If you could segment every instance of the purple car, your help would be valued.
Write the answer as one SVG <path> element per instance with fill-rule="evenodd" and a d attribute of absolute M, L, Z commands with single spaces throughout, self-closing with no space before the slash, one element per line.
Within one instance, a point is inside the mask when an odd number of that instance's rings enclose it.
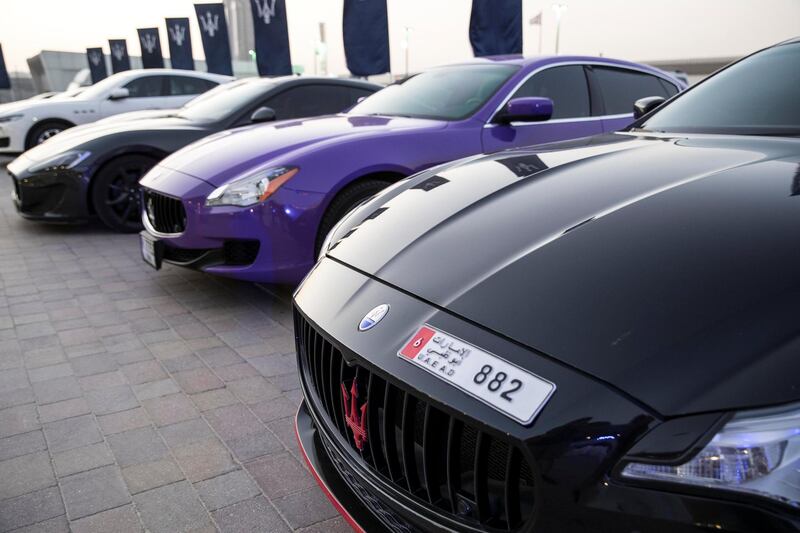
<path fill-rule="evenodd" d="M 603 58 L 558 56 L 537 58 L 499 57 L 432 69 L 393 85 L 363 100 L 348 112 L 339 115 L 247 127 L 214 135 L 190 145 L 165 159 L 141 180 L 144 197 L 142 255 L 154 267 L 159 269 L 163 261 L 237 279 L 274 283 L 296 283 L 309 271 L 330 228 L 352 208 L 392 183 L 432 166 L 477 154 L 615 131 L 631 122 L 634 101 L 649 96 L 671 97 L 684 88 L 684 84 L 663 71 L 639 64 Z"/>

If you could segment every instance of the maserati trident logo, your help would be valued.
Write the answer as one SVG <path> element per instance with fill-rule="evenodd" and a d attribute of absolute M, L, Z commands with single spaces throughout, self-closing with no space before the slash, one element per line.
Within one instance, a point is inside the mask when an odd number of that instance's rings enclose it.
<path fill-rule="evenodd" d="M 125 54 L 125 47 L 118 43 L 115 43 L 111 48 L 112 54 L 116 59 L 117 61 L 121 61 L 123 58 Z"/>
<path fill-rule="evenodd" d="M 157 40 L 155 35 L 151 34 L 146 34 L 139 37 L 143 48 L 150 54 L 154 53 L 157 44 Z"/>
<path fill-rule="evenodd" d="M 94 66 L 98 66 L 102 60 L 101 54 L 97 51 L 93 51 L 89 53 L 89 58 L 91 62 Z"/>
<path fill-rule="evenodd" d="M 275 15 L 276 3 L 277 0 L 255 0 L 256 8 L 257 6 L 258 17 L 262 19 L 265 25 L 269 25 L 272 19 Z"/>
<path fill-rule="evenodd" d="M 212 15 L 211 11 L 206 11 L 204 15 L 199 18 L 203 31 L 209 35 L 209 37 L 213 38 L 219 29 L 219 15 Z"/>
<path fill-rule="evenodd" d="M 170 37 L 177 46 L 182 46 L 185 40 L 186 27 L 179 24 L 175 24 L 168 28 L 169 33 Z"/>
<path fill-rule="evenodd" d="M 387 304 L 382 304 L 375 307 L 365 315 L 359 324 L 358 330 L 363 332 L 371 329 L 381 321 L 385 317 L 389 310 L 390 306 Z"/>
<path fill-rule="evenodd" d="M 358 391 L 357 380 L 353 379 L 349 395 L 344 382 L 340 383 L 344 402 L 345 420 L 347 425 L 352 431 L 355 445 L 358 450 L 362 451 L 367 440 L 367 414 L 368 402 L 365 402 L 359 409 L 357 405 Z"/>

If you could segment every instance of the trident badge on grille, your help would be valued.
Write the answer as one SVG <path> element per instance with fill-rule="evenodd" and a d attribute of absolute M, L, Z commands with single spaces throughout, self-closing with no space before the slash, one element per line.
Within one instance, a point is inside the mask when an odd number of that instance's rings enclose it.
<path fill-rule="evenodd" d="M 352 431 L 355 445 L 358 450 L 363 450 L 367 439 L 367 420 L 366 415 L 368 406 L 366 401 L 359 409 L 357 405 L 358 392 L 356 379 L 354 378 L 349 395 L 345 383 L 341 383 L 341 388 L 344 402 L 345 418 L 346 424 Z"/>

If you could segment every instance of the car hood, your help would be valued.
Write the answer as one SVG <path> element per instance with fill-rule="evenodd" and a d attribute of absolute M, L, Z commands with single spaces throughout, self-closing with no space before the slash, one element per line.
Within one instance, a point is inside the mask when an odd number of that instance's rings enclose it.
<path fill-rule="evenodd" d="M 266 125 L 257 125 L 229 130 L 207 137 L 188 146 L 165 159 L 161 166 L 204 180 L 215 186 L 224 184 L 237 176 L 258 166 L 267 164 L 273 159 L 280 156 L 289 156 L 294 152 L 329 143 L 344 143 L 359 138 L 390 133 L 399 130 L 423 130 L 444 128 L 446 123 L 433 120 L 391 117 L 344 115 L 336 115 L 299 120 L 284 121 Z"/>
<path fill-rule="evenodd" d="M 427 173 L 392 188 L 347 218 L 335 233 L 329 256 L 622 390 L 666 416 L 780 403 L 800 400 L 800 320 L 800 246 L 797 235 L 800 210 L 800 144 L 797 140 L 714 136 L 672 137 L 618 134 L 527 151 L 511 151 Z"/>
<path fill-rule="evenodd" d="M 125 122 L 133 120 L 137 120 L 172 117 L 179 113 L 180 109 L 155 109 L 153 110 L 144 110 L 121 113 L 107 117 L 94 123 L 97 124 L 103 124 Z"/>
<path fill-rule="evenodd" d="M 135 144 L 135 138 L 140 137 L 143 144 L 147 144 L 149 133 L 157 130 L 162 132 L 166 130 L 202 130 L 204 125 L 176 117 L 162 117 L 123 121 L 104 121 L 78 126 L 68 129 L 38 146 L 26 152 L 26 156 L 33 161 L 40 161 L 60 154 L 66 151 L 87 148 L 91 149 L 91 144 L 95 141 L 108 138 L 115 135 L 126 135 L 125 141 L 127 145 Z"/>

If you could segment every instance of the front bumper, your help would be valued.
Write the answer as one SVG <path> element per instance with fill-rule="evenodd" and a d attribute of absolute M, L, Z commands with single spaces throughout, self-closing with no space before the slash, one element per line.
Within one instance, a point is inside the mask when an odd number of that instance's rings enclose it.
<path fill-rule="evenodd" d="M 61 170 L 32 173 L 27 170 L 33 162 L 21 156 L 8 165 L 7 170 L 13 182 L 14 188 L 12 197 L 19 214 L 25 218 L 44 221 L 65 223 L 83 221 L 91 216 L 88 207 L 88 189 L 89 179 L 82 169 Z"/>
<path fill-rule="evenodd" d="M 24 145 L 24 135 L 25 129 L 28 125 L 26 120 L 18 120 L 20 121 L 9 122 L 0 124 L 0 155 L 9 155 L 20 154 L 25 150 Z"/>
<path fill-rule="evenodd" d="M 313 250 L 317 224 L 315 212 L 311 209 L 318 204 L 319 198 L 313 194 L 299 194 L 285 187 L 263 204 L 247 207 L 224 206 L 206 207 L 205 200 L 215 188 L 206 182 L 179 172 L 157 167 L 159 172 L 169 175 L 142 182 L 144 194 L 154 194 L 181 202 L 186 219 L 177 232 L 169 233 L 157 230 L 158 223 L 148 220 L 148 211 L 142 215 L 146 230 L 165 245 L 164 261 L 216 275 L 255 282 L 296 284 L 308 272 L 315 260 Z"/>
<path fill-rule="evenodd" d="M 365 511 L 384 524 L 382 528 L 395 531 L 499 531 L 498 526 L 511 531 L 580 532 L 800 531 L 800 519 L 787 509 L 762 506 L 750 500 L 653 485 L 625 483 L 612 476 L 614 468 L 640 437 L 661 423 L 658 416 L 644 410 L 634 402 L 596 380 L 430 306 L 413 297 L 364 276 L 328 258 L 319 263 L 296 293 L 296 340 L 305 405 L 297 420 L 304 423 L 311 417 L 318 462 L 338 465 L 338 481 L 327 480 L 328 488 L 359 524 Z M 512 443 L 532 461 L 535 474 L 535 508 L 521 523 L 509 529 L 493 515 L 492 498 L 485 517 L 453 514 L 448 503 L 433 497 L 424 483 L 427 456 L 451 472 L 453 479 L 475 479 L 478 462 L 455 466 L 434 452 L 412 445 L 402 456 L 419 467 L 419 478 L 407 488 L 376 466 L 382 453 L 360 451 L 353 445 L 351 432 L 329 415 L 332 409 L 344 410 L 337 400 L 324 376 L 337 370 L 343 383 L 354 375 L 386 383 L 428 408 L 470 425 L 493 441 Z M 396 356 L 396 352 L 423 321 L 480 346 L 557 383 L 559 389 L 532 425 L 525 428 Z M 365 313 L 379 303 L 389 303 L 391 311 L 379 325 L 364 333 L 356 327 Z M 371 408 L 382 404 L 366 391 L 361 393 Z M 383 517 L 388 512 L 402 525 L 392 528 Z M 373 414 L 384 428 L 386 406 Z M 349 507 L 347 494 L 354 494 L 361 503 Z M 450 448 L 445 439 L 432 439 L 440 447 Z M 469 501 L 458 489 L 453 496 Z M 385 440 L 383 430 L 372 437 Z M 337 357 L 346 362 L 338 369 Z M 325 361 L 337 368 L 328 371 Z M 309 352 L 325 355 L 314 359 Z M 375 422 L 368 417 L 368 429 Z M 498 457 L 491 450 L 487 457 Z"/>

